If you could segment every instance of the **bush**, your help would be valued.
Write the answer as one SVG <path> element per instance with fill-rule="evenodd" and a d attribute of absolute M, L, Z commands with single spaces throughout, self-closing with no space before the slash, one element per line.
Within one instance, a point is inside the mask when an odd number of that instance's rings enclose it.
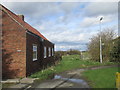
<path fill-rule="evenodd" d="M 117 38 L 113 40 L 111 45 L 112 47 L 110 53 L 110 61 L 113 62 L 120 62 L 120 58 L 119 60 L 120 56 L 120 37 L 118 38 Z"/>
<path fill-rule="evenodd" d="M 88 45 L 88 50 L 91 57 L 91 60 L 96 61 L 100 61 L 100 38 L 101 36 L 102 50 L 102 56 L 103 62 L 108 62 L 110 59 L 110 55 L 111 57 L 110 52 L 111 50 L 112 52 L 111 48 L 111 44 L 116 35 L 115 34 L 114 30 L 111 28 L 106 28 L 108 29 L 104 29 L 101 33 L 100 31 L 97 35 L 93 36 L 92 37 L 90 40 L 89 44 Z"/>
<path fill-rule="evenodd" d="M 55 61 L 61 60 L 62 59 L 62 55 L 61 51 L 56 51 L 55 54 Z"/>

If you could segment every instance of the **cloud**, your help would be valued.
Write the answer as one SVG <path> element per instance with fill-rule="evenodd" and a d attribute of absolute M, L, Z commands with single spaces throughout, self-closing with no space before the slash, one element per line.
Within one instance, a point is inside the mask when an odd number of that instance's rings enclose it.
<path fill-rule="evenodd" d="M 4 3 L 5 6 L 9 7 L 12 11 L 16 11 L 16 13 L 24 14 L 30 17 L 37 18 L 35 17 L 39 18 L 37 17 L 43 17 L 45 14 L 45 16 L 49 14 L 49 15 L 53 15 L 62 11 L 58 8 L 60 7 L 57 7 L 56 3 L 51 3 L 37 2 L 23 2 L 17 3 L 18 2 L 9 3 L 11 2 L 7 3 Z"/>
<path fill-rule="evenodd" d="M 112 22 L 117 22 L 118 18 L 118 14 L 117 16 L 118 12 L 118 3 L 116 2 L 93 2 L 95 3 L 90 2 L 90 4 L 89 2 L 83 10 L 84 11 L 83 15 L 82 15 L 84 19 L 79 23 L 80 27 L 85 28 L 94 27 L 98 25 L 99 25 L 99 24 L 100 20 L 99 22 L 100 17 L 103 17 L 102 24 L 106 24 Z"/>
<path fill-rule="evenodd" d="M 100 21 L 100 18 L 103 17 L 102 24 L 108 23 L 111 22 L 117 21 L 117 15 L 100 15 L 102 16 L 92 17 L 85 17 L 81 23 L 80 21 L 80 27 L 82 27 L 87 28 L 85 27 L 89 28 L 87 27 L 92 27 L 96 25 L 99 25 Z"/>
<path fill-rule="evenodd" d="M 67 50 L 74 49 L 82 51 L 86 50 L 82 48 L 87 48 L 86 45 L 73 45 L 75 46 L 71 45 L 55 45 L 56 52 L 57 51 L 61 51 L 62 50 L 66 51 Z"/>
<path fill-rule="evenodd" d="M 60 4 L 60 8 L 66 12 L 64 13 L 68 13 L 67 14 L 72 12 L 70 11 L 72 11 L 80 6 L 80 4 L 83 4 L 79 2 L 75 3 L 77 2 L 70 3 L 66 2 L 67 3 L 62 3 Z"/>
<path fill-rule="evenodd" d="M 85 44 L 89 42 L 89 40 L 90 36 L 94 35 L 97 31 L 98 33 L 97 29 L 95 33 L 95 31 L 93 32 L 88 32 L 88 30 L 78 30 L 80 31 L 71 30 L 71 33 L 70 30 L 65 30 L 59 33 L 60 32 L 56 30 L 55 32 L 48 32 L 44 33 L 48 39 L 49 36 L 49 40 L 55 42 L 56 44 L 60 44 L 64 43 L 65 46 L 65 44 L 70 45 L 74 45 L 72 46 L 79 44 Z"/>
<path fill-rule="evenodd" d="M 54 43 L 55 43 L 56 50 L 67 50 L 71 48 L 71 49 L 86 50 L 87 48 L 87 43 L 89 42 L 89 38 L 90 38 L 97 33 L 98 33 L 98 27 L 97 27 L 99 23 L 99 19 L 102 15 L 104 18 L 102 21 L 102 25 L 103 23 L 105 28 L 108 25 L 116 25 L 117 19 L 116 3 L 102 3 L 104 2 L 99 3 L 95 2 L 96 3 L 90 2 L 75 3 L 67 2 L 68 3 L 58 2 L 54 3 L 50 2 L 34 2 L 30 3 L 26 2 L 16 3 L 8 2 L 10 3 L 4 3 L 4 5 L 14 12 L 18 14 L 24 14 L 25 16 L 25 21 L 27 21 L 30 25 L 34 27 L 38 30 L 49 40 Z"/>
<path fill-rule="evenodd" d="M 59 3 L 44 2 L 18 2 L 20 3 L 16 2 L 6 2 L 2 4 L 4 5 L 13 11 L 16 11 L 16 13 L 21 13 L 22 15 L 22 13 L 26 15 L 28 15 L 34 17 L 41 17 L 45 15 L 45 16 L 48 15 L 52 15 L 56 14 L 54 15 L 61 13 L 61 12 L 69 14 L 67 13 L 70 13 L 75 7 L 76 9 L 79 5 L 79 3 L 73 3 L 75 2 L 71 3 L 61 3 L 57 4 Z"/>
<path fill-rule="evenodd" d="M 83 14 L 86 16 L 93 16 L 91 17 L 96 16 L 103 15 L 116 14 L 118 11 L 118 3 L 116 2 L 96 2 L 92 3 L 88 4 L 89 5 L 85 8 L 84 9 L 85 13 Z"/>
<path fill-rule="evenodd" d="M 70 3 L 72 2 L 59 3 L 43 2 L 18 2 L 20 3 L 16 2 L 7 2 L 2 4 L 5 5 L 7 7 L 9 7 L 9 9 L 17 14 L 23 14 L 25 16 L 25 20 L 29 22 L 31 22 L 31 18 L 33 20 L 32 22 L 32 23 L 36 23 L 37 20 L 36 19 L 40 20 L 38 21 L 44 20 L 50 18 L 58 17 L 58 23 L 61 22 L 59 23 L 63 22 L 61 23 L 67 23 L 71 21 L 71 17 L 74 18 L 76 17 L 76 13 L 75 15 L 74 12 L 77 8 L 80 11 L 81 10 L 80 5 L 82 6 L 83 3 L 76 2 Z M 34 21 L 35 18 L 36 21 Z"/>

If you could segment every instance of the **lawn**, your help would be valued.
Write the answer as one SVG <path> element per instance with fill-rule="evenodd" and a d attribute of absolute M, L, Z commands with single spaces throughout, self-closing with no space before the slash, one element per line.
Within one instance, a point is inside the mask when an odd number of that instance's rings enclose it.
<path fill-rule="evenodd" d="M 75 69 L 80 68 L 84 68 L 94 66 L 106 65 L 113 64 L 115 63 L 109 63 L 111 62 L 104 63 L 102 64 L 98 62 L 94 62 L 89 60 L 81 60 L 79 55 L 69 55 L 67 56 L 63 56 L 62 59 L 58 64 L 58 65 L 50 67 L 44 70 L 43 70 L 31 75 L 30 77 L 35 78 L 40 78 L 41 80 L 51 78 L 54 74 L 66 71 L 67 70 Z"/>
<path fill-rule="evenodd" d="M 116 76 L 116 72 L 118 72 L 118 67 L 114 67 L 112 68 L 108 68 L 100 69 L 92 70 L 88 70 L 84 72 L 83 71 L 83 76 L 87 79 L 89 83 L 92 88 L 115 88 L 115 82 Z"/>

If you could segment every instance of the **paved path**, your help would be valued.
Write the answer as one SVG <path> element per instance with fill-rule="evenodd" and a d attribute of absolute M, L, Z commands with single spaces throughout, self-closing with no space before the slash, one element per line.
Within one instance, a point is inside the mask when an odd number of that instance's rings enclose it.
<path fill-rule="evenodd" d="M 87 85 L 86 81 L 84 81 L 81 77 L 80 79 L 81 75 L 81 72 L 85 70 L 83 69 L 77 69 L 79 70 L 68 71 L 58 74 L 60 75 L 55 75 L 54 79 L 45 81 L 41 83 L 37 84 L 39 83 L 37 82 L 36 81 L 37 85 L 32 86 L 32 88 L 48 88 L 52 89 L 61 88 L 89 88 L 88 83 Z"/>

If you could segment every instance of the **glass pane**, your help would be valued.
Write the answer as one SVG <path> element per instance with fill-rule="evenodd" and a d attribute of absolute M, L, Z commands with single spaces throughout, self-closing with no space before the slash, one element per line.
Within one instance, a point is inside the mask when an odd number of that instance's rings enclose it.
<path fill-rule="evenodd" d="M 54 52 L 53 48 L 52 47 L 52 57 Z"/>
<path fill-rule="evenodd" d="M 34 51 L 33 54 L 33 59 L 34 59 L 38 58 L 36 57 L 37 55 L 36 54 L 38 53 Z"/>
<path fill-rule="evenodd" d="M 37 51 L 37 46 L 33 46 L 33 51 Z"/>
<path fill-rule="evenodd" d="M 50 48 L 49 47 L 49 57 L 51 53 Z"/>
<path fill-rule="evenodd" d="M 46 47 L 44 47 L 44 57 L 46 57 Z"/>

